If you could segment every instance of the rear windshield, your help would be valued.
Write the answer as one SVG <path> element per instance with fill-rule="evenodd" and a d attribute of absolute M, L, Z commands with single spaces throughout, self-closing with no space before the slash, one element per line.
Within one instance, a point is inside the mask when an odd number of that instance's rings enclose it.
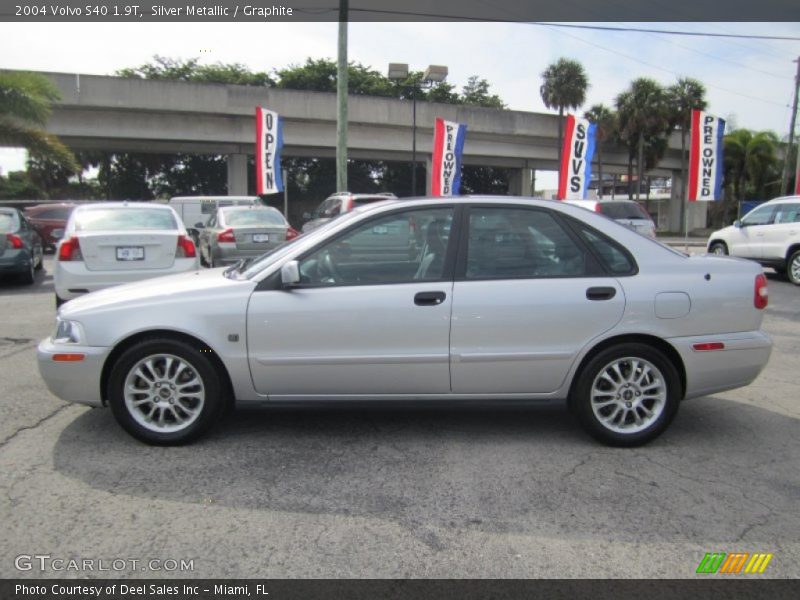
<path fill-rule="evenodd" d="M 649 214 L 638 204 L 634 202 L 618 202 L 612 201 L 610 202 L 604 202 L 599 204 L 600 212 L 611 219 L 645 219 L 650 220 Z"/>
<path fill-rule="evenodd" d="M 12 213 L 0 212 L 0 231 L 5 233 L 15 231 L 18 229 L 18 223 L 16 215 Z"/>
<path fill-rule="evenodd" d="M 174 217 L 170 210 L 146 208 L 118 208 L 92 209 L 78 212 L 75 216 L 75 231 L 105 231 L 110 230 L 123 231 L 146 230 L 176 230 L 178 227 Z"/>
<path fill-rule="evenodd" d="M 285 225 L 284 217 L 278 211 L 262 209 L 247 209 L 249 210 L 224 211 L 224 219 L 226 224 L 230 226 L 281 226 Z"/>
<path fill-rule="evenodd" d="M 377 195 L 379 196 L 375 196 L 359 197 L 353 198 L 353 202 L 354 206 L 362 205 L 380 201 L 384 201 L 390 199 L 390 197 Z"/>

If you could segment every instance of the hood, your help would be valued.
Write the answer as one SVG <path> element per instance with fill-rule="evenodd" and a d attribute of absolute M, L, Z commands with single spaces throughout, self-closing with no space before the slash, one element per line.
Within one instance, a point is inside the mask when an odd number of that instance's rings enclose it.
<path fill-rule="evenodd" d="M 169 303 L 190 298 L 201 301 L 227 295 L 234 290 L 252 291 L 256 284 L 248 280 L 234 280 L 223 276 L 224 267 L 216 269 L 202 269 L 185 273 L 154 278 L 121 285 L 94 292 L 69 301 L 61 307 L 59 313 L 63 318 L 75 317 L 89 311 L 139 305 L 151 307 L 160 303 Z"/>

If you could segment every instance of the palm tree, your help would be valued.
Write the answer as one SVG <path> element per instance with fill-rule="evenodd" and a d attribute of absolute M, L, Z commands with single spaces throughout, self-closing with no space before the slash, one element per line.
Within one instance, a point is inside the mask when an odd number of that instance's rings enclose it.
<path fill-rule="evenodd" d="M 738 201 L 744 201 L 747 189 L 754 194 L 762 194 L 770 174 L 778 162 L 776 149 L 779 141 L 776 135 L 770 131 L 755 132 L 745 129 L 739 129 L 729 134 L 724 137 L 724 161 L 726 173 L 730 175 L 734 198 Z"/>
<path fill-rule="evenodd" d="M 613 136 L 616 128 L 616 116 L 613 110 L 602 104 L 595 104 L 588 109 L 584 114 L 584 118 L 595 124 L 595 134 L 596 148 L 598 159 L 598 186 L 599 196 L 602 200 L 603 172 L 603 157 L 602 152 L 605 142 Z"/>
<path fill-rule="evenodd" d="M 629 198 L 632 198 L 631 186 L 632 178 L 632 163 L 634 154 L 637 154 L 637 188 L 636 197 L 638 201 L 645 164 L 645 145 L 658 147 L 656 140 L 664 138 L 671 129 L 671 122 L 667 96 L 664 89 L 654 80 L 647 78 L 640 78 L 631 82 L 629 89 L 619 94 L 615 100 L 618 118 L 618 129 L 621 140 L 628 146 L 629 154 L 628 170 L 629 182 Z M 654 165 L 659 157 L 655 156 Z"/>
<path fill-rule="evenodd" d="M 686 194 L 686 176 L 688 160 L 686 152 L 686 135 L 690 128 L 692 110 L 704 110 L 707 105 L 705 98 L 705 86 L 700 82 L 692 78 L 678 78 L 676 83 L 668 88 L 667 93 L 668 99 L 672 113 L 672 119 L 675 125 L 680 126 L 681 137 L 681 228 L 685 228 Z"/>
<path fill-rule="evenodd" d="M 540 94 L 545 106 L 549 109 L 557 108 L 559 112 L 558 131 L 558 158 L 560 166 L 563 141 L 563 118 L 565 109 L 576 109 L 584 103 L 586 92 L 589 86 L 587 75 L 583 67 L 579 62 L 562 57 L 552 64 L 541 74 L 542 82 L 540 89 Z"/>
<path fill-rule="evenodd" d="M 59 99 L 58 91 L 52 83 L 43 76 L 33 73 L 0 71 L 0 146 L 24 147 L 35 157 L 47 159 L 74 171 L 78 169 L 74 156 L 56 137 L 46 133 L 43 129 L 50 114 L 52 102 Z"/>

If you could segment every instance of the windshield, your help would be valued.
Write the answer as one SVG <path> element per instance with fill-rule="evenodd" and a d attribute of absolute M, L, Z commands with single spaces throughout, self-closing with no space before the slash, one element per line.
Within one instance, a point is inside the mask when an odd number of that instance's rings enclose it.
<path fill-rule="evenodd" d="M 176 230 L 178 227 L 171 211 L 151 208 L 139 208 L 116 207 L 112 208 L 92 209 L 75 212 L 74 231 L 105 231 L 109 230 L 124 231 L 147 230 Z"/>

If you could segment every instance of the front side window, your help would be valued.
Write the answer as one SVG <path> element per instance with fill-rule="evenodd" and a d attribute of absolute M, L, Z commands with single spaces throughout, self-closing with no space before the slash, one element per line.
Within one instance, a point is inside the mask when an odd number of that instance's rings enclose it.
<path fill-rule="evenodd" d="M 775 211 L 775 205 L 771 206 L 766 206 L 757 208 L 752 211 L 742 219 L 742 225 L 744 226 L 765 225 L 771 223 L 773 215 Z"/>
<path fill-rule="evenodd" d="M 580 277 L 586 274 L 586 253 L 569 235 L 548 211 L 519 208 L 497 207 L 477 207 L 470 211 L 466 274 L 466 279 L 508 279 L 527 278 Z"/>
<path fill-rule="evenodd" d="M 448 246 L 454 209 L 449 207 L 407 211 L 369 220 L 317 249 L 300 261 L 301 284 L 313 286 L 373 285 L 439 280 L 444 276 L 446 251 Z"/>

